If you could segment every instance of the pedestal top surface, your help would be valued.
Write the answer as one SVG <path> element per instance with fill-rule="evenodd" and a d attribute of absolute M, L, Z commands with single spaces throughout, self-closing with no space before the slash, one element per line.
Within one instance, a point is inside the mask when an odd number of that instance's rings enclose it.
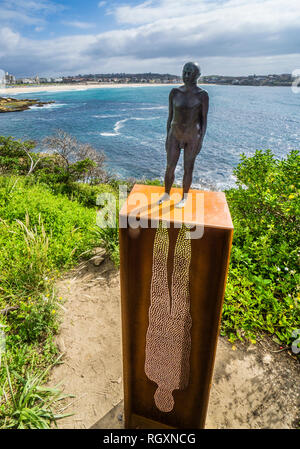
<path fill-rule="evenodd" d="M 164 187 L 135 184 L 120 212 L 120 216 L 126 216 L 137 217 L 140 219 L 150 219 L 154 222 L 161 220 L 171 223 L 197 225 L 208 227 L 227 229 L 233 229 L 231 217 L 225 195 L 223 192 L 204 191 L 191 189 L 188 194 L 187 200 L 185 206 L 180 209 L 174 206 L 180 201 L 182 193 L 182 189 L 178 188 L 172 188 L 170 195 L 170 201 L 167 201 L 160 205 L 157 204 L 158 199 L 164 194 Z"/>

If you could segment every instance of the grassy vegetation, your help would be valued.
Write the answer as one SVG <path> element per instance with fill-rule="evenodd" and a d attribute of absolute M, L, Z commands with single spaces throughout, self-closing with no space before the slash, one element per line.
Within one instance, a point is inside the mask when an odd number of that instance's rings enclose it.
<path fill-rule="evenodd" d="M 101 184 L 91 178 L 89 183 L 80 182 L 93 165 L 88 159 L 65 165 L 58 155 L 48 155 L 37 164 L 35 170 L 28 176 L 31 162 L 23 148 L 23 144 L 36 162 L 38 155 L 33 152 L 34 146 L 32 142 L 22 143 L 10 138 L 0 138 L 0 378 L 0 427 L 45 428 L 62 416 L 52 413 L 53 405 L 59 403 L 61 396 L 58 388 L 50 389 L 43 386 L 52 365 L 60 362 L 53 338 L 59 327 L 59 314 L 62 298 L 57 297 L 54 286 L 55 280 L 67 269 L 76 264 L 81 257 L 87 256 L 94 246 L 104 245 L 117 266 L 119 262 L 118 228 L 100 228 L 96 226 L 96 197 L 101 192 L 116 194 L 120 182 L 114 180 Z M 264 332 L 275 337 L 280 344 L 290 345 L 292 330 L 300 328 L 298 295 L 299 277 L 299 175 L 300 161 L 299 153 L 293 151 L 282 161 L 276 160 L 270 151 L 259 151 L 251 158 L 243 157 L 235 172 L 238 186 L 226 192 L 235 228 L 228 282 L 226 290 L 221 332 L 233 342 L 237 339 L 247 339 L 253 342 Z M 3 348 L 3 332 L 5 336 L 6 351 Z"/>
<path fill-rule="evenodd" d="M 4 427 L 33 425 L 39 422 L 38 417 L 41 409 L 48 410 L 40 396 L 53 399 L 49 392 L 42 390 L 40 383 L 46 377 L 42 375 L 46 367 L 54 363 L 57 353 L 52 339 L 58 327 L 58 314 L 62 298 L 55 297 L 54 282 L 59 273 L 75 264 L 81 255 L 95 246 L 95 210 L 87 208 L 61 194 L 53 194 L 50 188 L 44 185 L 35 184 L 22 177 L 0 177 L 0 271 L 1 275 L 0 286 L 0 310 L 10 312 L 0 315 L 0 322 L 6 335 L 6 351 L 2 357 L 0 369 L 0 422 Z M 36 419 L 24 421 L 23 412 L 36 408 Z M 30 401 L 30 408 L 25 397 L 30 389 L 34 394 Z M 49 411 L 42 414 L 46 423 L 50 421 Z"/>
<path fill-rule="evenodd" d="M 7 138 L 0 137 L 0 386 L 0 428 L 45 428 L 63 416 L 52 413 L 53 405 L 62 399 L 58 388 L 51 389 L 43 387 L 52 364 L 60 363 L 53 338 L 59 327 L 59 313 L 63 299 L 57 297 L 54 286 L 55 280 L 67 269 L 77 263 L 80 258 L 88 256 L 91 249 L 99 245 L 99 238 L 96 232 L 96 196 L 103 191 L 114 192 L 114 188 L 108 185 L 92 186 L 76 182 L 76 176 L 81 177 L 84 171 L 78 163 L 76 169 L 53 163 L 50 156 L 44 159 L 35 172 L 27 177 L 30 161 L 22 148 L 23 143 Z M 31 142 L 26 142 L 26 148 L 29 152 L 35 145 Z M 31 152 L 31 157 L 37 159 L 37 155 Z M 88 170 L 91 164 L 85 164 Z"/>

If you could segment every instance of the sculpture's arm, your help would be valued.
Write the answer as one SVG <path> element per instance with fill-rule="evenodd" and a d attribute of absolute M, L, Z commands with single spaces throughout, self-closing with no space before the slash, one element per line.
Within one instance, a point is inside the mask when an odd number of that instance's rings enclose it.
<path fill-rule="evenodd" d="M 201 133 L 201 143 L 202 143 L 206 132 L 207 124 L 207 118 L 209 106 L 209 97 L 206 91 L 203 91 L 202 96 L 202 103 L 200 111 L 200 115 Z"/>
<path fill-rule="evenodd" d="M 169 111 L 167 123 L 167 135 L 168 135 L 171 124 L 173 117 L 173 101 L 174 89 L 172 89 L 169 95 Z"/>

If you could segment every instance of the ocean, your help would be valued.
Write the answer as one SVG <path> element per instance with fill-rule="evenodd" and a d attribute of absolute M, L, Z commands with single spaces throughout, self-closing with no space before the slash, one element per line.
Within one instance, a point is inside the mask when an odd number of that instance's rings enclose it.
<path fill-rule="evenodd" d="M 30 98 L 56 102 L 42 108 L 32 107 L 29 111 L 0 114 L 0 135 L 11 136 L 23 139 L 34 139 L 38 141 L 54 132 L 59 128 L 73 135 L 81 141 L 90 143 L 98 150 L 104 151 L 108 170 L 119 178 L 136 178 L 163 179 L 166 161 L 165 146 L 168 96 L 172 86 L 154 86 L 126 87 L 116 88 L 104 88 L 74 91 L 49 92 L 45 91 L 32 94 L 19 94 L 17 98 Z M 193 187 L 217 190 L 223 190 L 236 184 L 232 169 L 239 163 L 241 153 L 252 156 L 256 149 L 271 149 L 277 157 L 282 158 L 291 150 L 300 149 L 300 95 L 294 94 L 290 87 L 266 87 L 210 85 L 202 87 L 209 93 L 210 103 L 207 131 L 202 149 L 195 163 L 193 182 Z M 183 160 L 181 155 L 176 171 L 176 182 L 181 182 L 183 171 Z"/>

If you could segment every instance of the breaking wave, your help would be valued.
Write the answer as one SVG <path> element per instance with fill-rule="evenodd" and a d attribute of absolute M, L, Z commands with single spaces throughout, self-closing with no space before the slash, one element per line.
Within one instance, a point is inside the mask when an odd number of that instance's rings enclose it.
<path fill-rule="evenodd" d="M 67 106 L 67 104 L 63 103 L 55 103 L 51 104 L 47 104 L 42 106 L 38 106 L 34 105 L 35 106 L 30 106 L 30 110 L 37 110 L 50 109 L 54 109 L 59 108 L 65 106 Z"/>
<path fill-rule="evenodd" d="M 134 120 L 141 121 L 157 119 L 158 117 L 143 118 L 137 117 L 131 117 L 129 118 L 123 119 L 116 122 L 113 129 L 113 132 L 101 132 L 100 135 L 105 136 L 109 136 L 109 137 L 113 136 L 117 136 L 121 134 L 119 131 L 120 131 L 120 129 L 124 127 L 126 122 L 130 120 Z"/>

